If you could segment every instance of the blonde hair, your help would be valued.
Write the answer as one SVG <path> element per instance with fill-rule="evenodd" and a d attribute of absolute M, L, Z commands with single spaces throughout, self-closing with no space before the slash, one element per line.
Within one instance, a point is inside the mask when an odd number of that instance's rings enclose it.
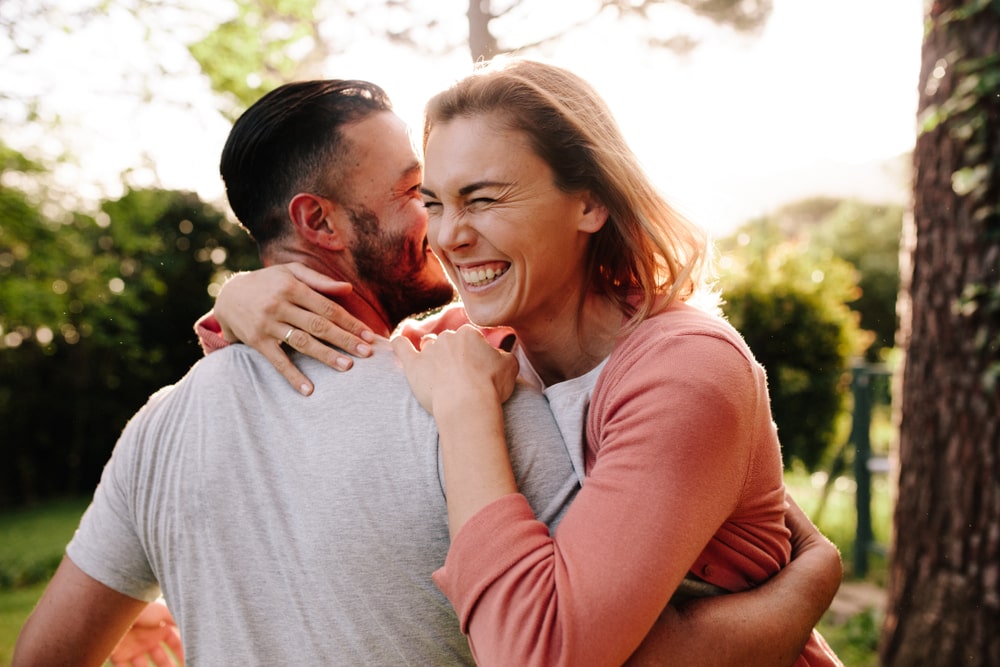
<path fill-rule="evenodd" d="M 698 297 L 699 306 L 717 307 L 718 298 L 707 285 L 711 260 L 706 233 L 676 212 L 651 182 L 625 140 L 607 104 L 588 82 L 561 67 L 522 58 L 501 58 L 480 66 L 471 74 L 429 100 L 425 111 L 424 148 L 434 125 L 459 117 L 493 114 L 528 137 L 535 152 L 552 168 L 556 187 L 571 193 L 589 191 L 609 212 L 608 221 L 591 239 L 587 257 L 588 288 L 615 301 L 628 317 L 627 330 L 676 300 L 688 301 Z"/>

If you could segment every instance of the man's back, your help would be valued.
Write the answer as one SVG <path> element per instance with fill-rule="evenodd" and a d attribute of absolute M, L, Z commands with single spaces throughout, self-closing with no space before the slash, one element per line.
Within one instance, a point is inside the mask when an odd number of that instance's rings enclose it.
<path fill-rule="evenodd" d="M 434 421 L 416 402 L 386 343 L 373 358 L 359 361 L 349 373 L 337 373 L 305 359 L 295 359 L 317 385 L 309 399 L 296 394 L 259 354 L 237 345 L 204 358 L 181 383 L 159 393 L 127 427 L 79 532 L 68 549 L 69 557 L 88 574 L 121 592 L 137 597 L 153 595 L 158 581 L 177 620 L 190 664 L 392 664 L 473 663 L 451 607 L 429 577 L 443 563 L 448 546 L 447 515 Z M 516 455 L 515 465 L 523 490 L 543 520 L 554 519 L 576 491 L 576 479 L 544 398 L 523 387 L 510 401 L 508 428 Z"/>

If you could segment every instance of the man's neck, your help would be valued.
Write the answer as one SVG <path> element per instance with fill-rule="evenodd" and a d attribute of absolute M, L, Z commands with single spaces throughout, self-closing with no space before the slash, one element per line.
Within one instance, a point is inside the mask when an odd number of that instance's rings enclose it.
<path fill-rule="evenodd" d="M 374 333 L 387 337 L 392 333 L 397 323 L 390 322 L 387 314 L 378 301 L 352 271 L 348 270 L 338 262 L 313 254 L 284 248 L 270 250 L 262 259 L 264 266 L 296 262 L 336 280 L 351 284 L 352 290 L 345 294 L 325 295 L 343 308 L 351 315 L 372 329 Z"/>

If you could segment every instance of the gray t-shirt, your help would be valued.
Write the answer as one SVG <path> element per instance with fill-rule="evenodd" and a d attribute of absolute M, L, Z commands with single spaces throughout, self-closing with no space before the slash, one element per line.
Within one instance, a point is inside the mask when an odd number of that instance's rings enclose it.
<path fill-rule="evenodd" d="M 247 664 L 425 665 L 474 663 L 451 606 L 432 582 L 431 572 L 442 565 L 450 542 L 435 421 L 416 402 L 387 341 L 380 341 L 372 358 L 357 360 L 353 370 L 341 374 L 303 356 L 294 359 L 317 386 L 312 397 L 299 396 L 260 354 L 238 344 L 201 359 L 178 384 L 159 390 L 126 427 L 67 554 L 85 573 L 132 598 L 153 599 L 161 590 L 179 625 L 189 665 Z M 508 438 L 519 486 L 541 519 L 553 527 L 580 486 L 544 396 L 522 383 L 505 406 Z"/>

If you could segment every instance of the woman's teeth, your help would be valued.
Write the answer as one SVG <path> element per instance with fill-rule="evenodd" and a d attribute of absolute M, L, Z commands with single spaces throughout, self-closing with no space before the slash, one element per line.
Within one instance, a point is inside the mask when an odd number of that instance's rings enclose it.
<path fill-rule="evenodd" d="M 510 265 L 483 267 L 468 269 L 462 269 L 461 274 L 464 282 L 474 287 L 482 286 L 498 278 L 506 272 Z"/>

